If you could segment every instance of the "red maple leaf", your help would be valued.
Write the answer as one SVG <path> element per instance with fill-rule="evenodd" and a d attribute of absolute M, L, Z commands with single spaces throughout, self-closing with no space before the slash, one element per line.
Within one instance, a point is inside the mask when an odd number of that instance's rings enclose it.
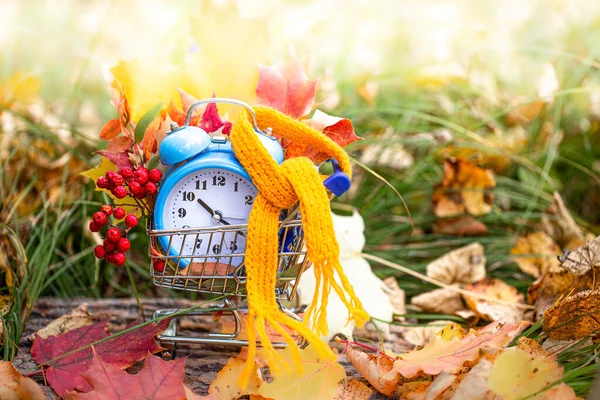
<path fill-rule="evenodd" d="M 185 399 L 186 395 L 183 383 L 185 358 L 172 361 L 165 361 L 156 356 L 148 355 L 141 371 L 135 375 L 129 374 L 110 363 L 105 362 L 95 350 L 94 355 L 90 368 L 81 375 L 92 390 L 86 393 L 76 392 L 69 393 L 69 398 L 80 400 L 129 400 L 133 399 L 140 400 L 157 400 L 161 399 L 170 400 Z"/>
<path fill-rule="evenodd" d="M 348 119 L 332 116 L 325 113 L 317 109 L 312 118 L 303 122 L 315 129 L 320 131 L 339 145 L 345 147 L 351 143 L 363 139 L 355 134 L 352 122 Z M 286 149 L 286 158 L 291 158 L 300 156 L 304 156 L 308 157 L 317 164 L 321 163 L 329 158 L 327 154 L 322 152 L 317 149 L 311 148 L 305 145 L 288 141 L 284 141 L 283 145 Z"/>
<path fill-rule="evenodd" d="M 201 115 L 194 111 L 190 121 L 190 126 L 198 126 L 208 133 L 215 132 L 222 128 L 222 133 L 227 135 L 231 132 L 232 124 L 230 121 L 223 121 L 218 113 L 218 109 L 215 103 L 211 103 L 206 106 L 204 113 Z M 197 99 L 179 88 L 182 105 L 182 109 L 178 108 L 173 102 L 170 103 L 168 111 L 169 117 L 181 127 L 185 124 L 187 113 L 191 106 Z"/>
<path fill-rule="evenodd" d="M 82 376 L 92 363 L 93 353 L 90 344 L 110 336 L 107 330 L 108 322 L 100 322 L 95 324 L 79 328 L 58 336 L 52 336 L 45 339 L 37 336 L 31 349 L 32 356 L 38 364 L 46 366 L 45 373 L 49 384 L 62 398 L 67 392 L 76 389 L 80 391 L 88 391 L 93 389 Z M 95 351 L 102 356 L 103 360 L 119 368 L 126 368 L 145 357 L 149 352 L 154 353 L 162 349 L 153 338 L 166 329 L 170 319 L 166 319 L 156 323 L 152 323 L 99 343 L 95 344 Z"/>
<path fill-rule="evenodd" d="M 309 80 L 304 67 L 294 56 L 288 56 L 284 61 L 271 66 L 259 66 L 259 78 L 256 89 L 257 99 L 258 103 L 278 110 L 294 118 L 301 118 L 309 114 L 315 102 L 316 86 L 317 80 Z"/>

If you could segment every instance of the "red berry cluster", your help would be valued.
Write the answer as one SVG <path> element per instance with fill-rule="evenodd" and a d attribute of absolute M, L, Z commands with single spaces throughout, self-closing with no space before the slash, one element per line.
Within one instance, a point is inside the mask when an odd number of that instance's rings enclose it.
<path fill-rule="evenodd" d="M 100 212 L 95 212 L 89 225 L 89 229 L 93 232 L 99 232 L 104 226 L 108 226 L 103 244 L 95 247 L 94 252 L 95 256 L 100 259 L 104 258 L 107 262 L 119 266 L 124 264 L 126 260 L 125 253 L 129 251 L 130 247 L 130 242 L 126 237 L 128 231 L 138 225 L 138 218 L 132 214 L 128 214 L 123 208 L 119 207 L 114 208 L 110 205 L 102 205 Z M 122 229 L 112 224 L 108 220 L 111 215 L 116 220 L 123 220 L 127 228 Z"/>
<path fill-rule="evenodd" d="M 120 169 L 118 173 L 114 171 L 109 171 L 103 176 L 99 177 L 96 183 L 99 188 L 110 190 L 113 195 L 119 199 L 126 197 L 128 193 L 132 196 L 138 199 L 142 199 L 157 192 L 157 184 L 162 178 L 162 172 L 158 169 L 149 170 L 144 167 L 140 167 L 136 168 L 127 166 Z"/>

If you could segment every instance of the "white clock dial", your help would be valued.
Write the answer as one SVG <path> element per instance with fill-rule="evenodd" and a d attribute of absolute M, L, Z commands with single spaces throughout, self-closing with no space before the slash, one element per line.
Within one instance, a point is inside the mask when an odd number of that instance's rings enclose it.
<path fill-rule="evenodd" d="M 222 227 L 224 226 L 246 224 L 258 190 L 250 181 L 238 174 L 227 170 L 216 168 L 207 168 L 190 173 L 176 183 L 167 198 L 163 213 L 163 219 L 164 229 L 171 230 L 186 228 Z M 215 262 L 239 266 L 244 258 L 236 255 L 244 252 L 246 239 L 244 235 L 237 232 L 215 232 L 202 234 L 172 235 L 170 247 L 178 255 L 203 256 L 193 262 Z"/>

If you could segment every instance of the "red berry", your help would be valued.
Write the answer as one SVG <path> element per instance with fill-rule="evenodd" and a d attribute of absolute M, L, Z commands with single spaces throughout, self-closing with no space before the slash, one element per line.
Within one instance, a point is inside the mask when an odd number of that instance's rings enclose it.
<path fill-rule="evenodd" d="M 145 198 L 146 196 L 146 191 L 145 187 L 142 187 L 135 195 L 136 198 L 141 199 Z"/>
<path fill-rule="evenodd" d="M 141 184 L 145 184 L 148 180 L 148 170 L 144 167 L 140 167 L 134 172 L 135 180 L 137 181 Z"/>
<path fill-rule="evenodd" d="M 117 186 L 113 189 L 111 191 L 113 195 L 119 199 L 121 199 L 127 196 L 127 191 L 125 187 L 121 185 L 120 185 L 118 186 Z"/>
<path fill-rule="evenodd" d="M 104 258 L 106 254 L 106 250 L 103 245 L 99 245 L 94 248 L 94 253 L 97 258 L 100 259 Z"/>
<path fill-rule="evenodd" d="M 95 212 L 92 218 L 94 223 L 99 226 L 103 226 L 106 224 L 107 220 L 107 216 L 105 213 L 101 212 Z"/>
<path fill-rule="evenodd" d="M 110 253 L 116 251 L 117 249 L 117 244 L 112 242 L 108 240 L 104 240 L 103 244 L 106 251 L 106 252 Z"/>
<path fill-rule="evenodd" d="M 129 214 L 125 219 L 125 223 L 128 227 L 132 228 L 138 225 L 138 219 L 135 215 Z"/>
<path fill-rule="evenodd" d="M 147 182 L 145 186 L 145 187 L 147 194 L 152 194 L 156 193 L 157 189 L 156 184 L 152 182 Z"/>
<path fill-rule="evenodd" d="M 119 174 L 114 174 L 112 177 L 112 182 L 116 185 L 122 185 L 124 181 L 124 177 Z"/>
<path fill-rule="evenodd" d="M 120 266 L 124 264 L 126 260 L 126 255 L 120 252 L 118 252 L 113 255 L 112 260 L 113 264 Z"/>
<path fill-rule="evenodd" d="M 98 179 L 96 185 L 97 183 L 98 188 L 107 188 L 109 183 L 108 179 L 104 176 L 100 176 Z"/>
<path fill-rule="evenodd" d="M 120 170 L 120 174 L 121 174 L 123 178 L 130 178 L 132 177 L 134 172 L 132 168 L 127 166 L 125 167 L 124 167 Z"/>
<path fill-rule="evenodd" d="M 99 232 L 101 230 L 101 226 L 97 225 L 94 221 L 91 221 L 89 225 L 89 228 L 91 232 Z"/>
<path fill-rule="evenodd" d="M 121 238 L 117 244 L 117 247 L 119 251 L 124 253 L 128 251 L 129 251 L 131 244 L 130 246 L 130 241 L 126 238 Z"/>
<path fill-rule="evenodd" d="M 159 272 L 163 272 L 165 268 L 165 261 L 163 260 L 155 260 L 153 264 L 153 267 L 155 271 Z"/>
<path fill-rule="evenodd" d="M 119 230 L 119 229 L 113 227 L 108 230 L 106 234 L 107 239 L 111 242 L 116 243 L 121 239 L 121 233 Z"/>
<path fill-rule="evenodd" d="M 101 212 L 102 212 L 107 216 L 108 216 L 112 215 L 113 211 L 113 209 L 111 205 L 106 204 L 102 206 L 101 207 Z"/>
<path fill-rule="evenodd" d="M 108 180 L 108 181 L 112 181 L 114 176 L 115 174 L 116 176 L 116 172 L 114 171 L 107 171 L 105 175 Z"/>
<path fill-rule="evenodd" d="M 134 195 L 139 192 L 139 191 L 142 187 L 140 183 L 136 181 L 132 180 L 129 184 L 129 189 L 131 193 L 132 194 Z"/>
<path fill-rule="evenodd" d="M 113 263 L 114 252 L 107 252 L 105 256 L 105 259 L 107 263 Z"/>
<path fill-rule="evenodd" d="M 162 178 L 162 172 L 158 169 L 155 168 L 155 169 L 150 170 L 149 175 L 149 177 L 150 181 L 155 182 L 155 183 L 160 181 Z"/>
<path fill-rule="evenodd" d="M 119 220 L 124 218 L 126 216 L 126 212 L 123 208 L 119 207 L 118 207 L 114 209 L 114 215 L 115 219 Z"/>
<path fill-rule="evenodd" d="M 116 185 L 111 181 L 108 181 L 108 183 L 106 189 L 112 191 L 112 189 L 114 189 Z"/>

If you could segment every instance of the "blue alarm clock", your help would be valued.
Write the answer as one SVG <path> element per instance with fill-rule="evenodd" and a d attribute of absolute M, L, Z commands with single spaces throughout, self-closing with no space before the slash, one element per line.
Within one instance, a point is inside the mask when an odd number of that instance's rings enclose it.
<path fill-rule="evenodd" d="M 159 153 L 162 164 L 171 165 L 162 182 L 156 201 L 154 211 L 154 221 L 155 229 L 173 231 L 172 235 L 158 236 L 159 243 L 165 250 L 169 249 L 169 256 L 194 255 L 202 256 L 203 261 L 217 261 L 221 258 L 226 258 L 235 267 L 243 262 L 243 256 L 231 257 L 232 254 L 244 253 L 246 235 L 231 229 L 221 235 L 211 234 L 209 229 L 207 233 L 193 234 L 174 234 L 190 228 L 216 228 L 228 225 L 240 225 L 247 224 L 250 211 L 257 193 L 257 189 L 246 171 L 234 155 L 231 144 L 225 136 L 211 136 L 201 128 L 189 125 L 193 109 L 203 104 L 218 102 L 240 105 L 247 108 L 254 118 L 254 128 L 262 143 L 279 165 L 284 159 L 283 149 L 275 138 L 259 130 L 253 111 L 246 103 L 230 99 L 212 98 L 199 101 L 193 104 L 188 111 L 186 123 L 183 127 L 174 126 L 161 143 L 159 149 Z M 191 258 L 181 257 L 179 263 L 182 268 L 189 264 Z"/>

